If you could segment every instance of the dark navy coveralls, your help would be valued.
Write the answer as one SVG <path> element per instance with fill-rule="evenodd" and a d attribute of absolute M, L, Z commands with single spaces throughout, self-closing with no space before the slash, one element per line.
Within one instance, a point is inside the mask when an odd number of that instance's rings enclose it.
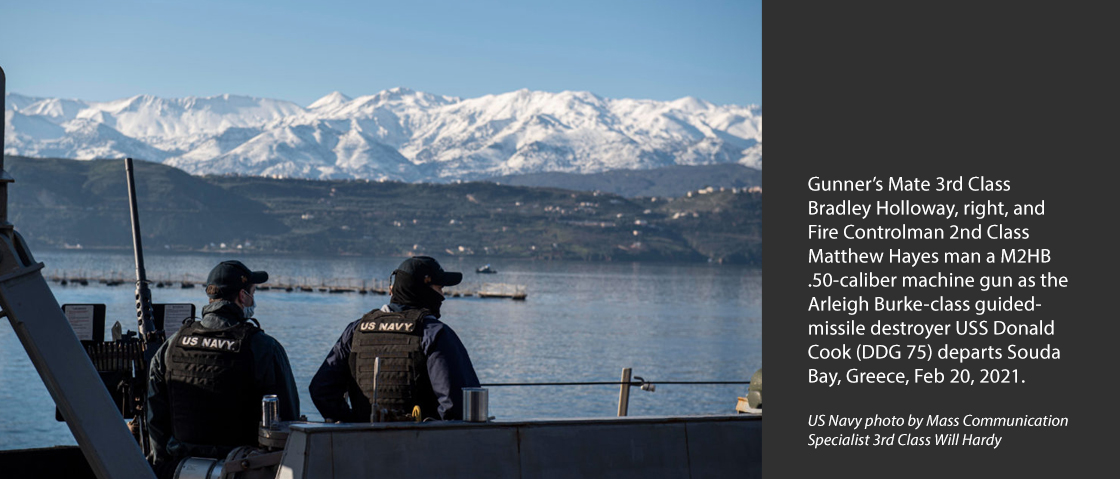
<path fill-rule="evenodd" d="M 171 402 L 166 376 L 168 347 L 176 341 L 181 332 L 173 335 L 160 346 L 152 360 L 149 371 L 147 405 L 147 416 L 153 456 L 150 460 L 157 464 L 187 456 L 211 457 L 215 450 L 207 445 L 188 444 L 173 437 Z M 300 414 L 299 398 L 291 367 L 286 352 L 277 340 L 261 331 L 249 338 L 253 359 L 253 387 L 261 394 L 255 394 L 254 399 L 259 402 L 263 394 L 277 394 L 279 401 L 279 415 L 281 420 L 289 421 L 297 419 Z M 228 328 L 246 320 L 241 307 L 229 301 L 221 300 L 206 305 L 203 309 L 202 327 L 211 329 Z M 200 421 L 201 426 L 223 431 L 226 426 L 222 424 L 210 424 Z"/>
<path fill-rule="evenodd" d="M 427 370 L 433 392 L 439 403 L 438 410 L 439 418 L 445 420 L 462 419 L 462 388 L 479 387 L 479 381 L 465 347 L 452 329 L 434 316 L 428 316 L 420 343 L 427 358 Z M 316 407 L 325 419 L 347 422 L 369 422 L 371 409 L 369 399 L 362 392 L 350 373 L 349 360 L 353 338 L 360 318 L 347 326 L 313 378 L 310 385 L 310 395 Z M 414 308 L 391 303 L 380 309 L 387 312 L 397 312 Z M 345 395 L 351 399 L 348 405 Z"/>

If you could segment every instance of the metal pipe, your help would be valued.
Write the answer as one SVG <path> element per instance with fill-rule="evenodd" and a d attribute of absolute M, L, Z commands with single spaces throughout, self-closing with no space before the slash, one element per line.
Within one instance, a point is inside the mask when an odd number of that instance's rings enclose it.
<path fill-rule="evenodd" d="M 0 67 L 0 112 L 5 112 L 6 117 L 6 75 L 2 67 Z M 4 161 L 3 155 L 4 147 L 4 135 L 0 133 L 0 171 L 3 171 Z M 4 197 L 2 202 L 0 202 L 0 222 L 6 221 L 6 205 L 7 207 L 6 197 Z M 0 186 L 2 188 L 6 191 L 6 187 Z"/>
<path fill-rule="evenodd" d="M 629 393 L 631 378 L 631 368 L 623 368 L 622 372 L 618 410 L 618 417 L 623 417 L 627 416 L 628 410 Z"/>
<path fill-rule="evenodd" d="M 8 224 L 8 184 L 13 181 L 4 168 L 4 137 L 2 124 L 0 124 L 0 234 L 10 242 L 14 242 L 12 225 Z M 0 112 L 6 112 L 6 76 L 2 68 L 0 68 Z"/>

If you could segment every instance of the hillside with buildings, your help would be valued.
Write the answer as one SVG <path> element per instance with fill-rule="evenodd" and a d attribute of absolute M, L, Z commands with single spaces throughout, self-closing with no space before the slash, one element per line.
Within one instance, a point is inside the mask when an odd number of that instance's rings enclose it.
<path fill-rule="evenodd" d="M 237 251 L 243 253 L 274 253 L 381 256 L 432 255 L 513 257 L 557 260 L 662 261 L 710 261 L 761 264 L 761 188 L 706 188 L 676 198 L 654 197 L 626 198 L 612 194 L 478 182 L 439 184 L 359 180 L 312 180 L 233 176 L 193 176 L 169 166 L 142 162 L 137 164 L 138 192 L 145 247 L 176 251 Z M 84 161 L 9 157 L 7 167 L 17 181 L 11 187 L 11 221 L 34 247 L 102 249 L 131 249 L 123 160 Z"/>

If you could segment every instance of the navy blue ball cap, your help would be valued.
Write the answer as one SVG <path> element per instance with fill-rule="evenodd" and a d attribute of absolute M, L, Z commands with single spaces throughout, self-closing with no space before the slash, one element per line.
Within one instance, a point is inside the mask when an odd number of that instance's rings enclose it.
<path fill-rule="evenodd" d="M 434 258 L 426 256 L 416 256 L 405 260 L 396 270 L 405 273 L 418 282 L 422 282 L 426 284 L 434 284 L 444 286 L 453 286 L 459 284 L 462 280 L 462 272 L 450 272 L 444 271 L 440 265 Z"/>
<path fill-rule="evenodd" d="M 221 262 L 210 271 L 207 280 L 207 285 L 214 285 L 226 289 L 246 289 L 253 284 L 259 284 L 267 282 L 269 277 L 268 273 L 264 271 L 252 271 L 239 261 L 231 260 Z"/>

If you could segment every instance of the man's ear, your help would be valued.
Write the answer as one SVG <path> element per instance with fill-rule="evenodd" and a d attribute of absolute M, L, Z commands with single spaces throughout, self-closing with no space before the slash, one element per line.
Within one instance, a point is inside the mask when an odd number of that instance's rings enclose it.
<path fill-rule="evenodd" d="M 241 289 L 238 293 L 238 303 L 242 306 L 248 306 L 248 300 L 251 296 L 249 292 L 245 289 Z"/>

